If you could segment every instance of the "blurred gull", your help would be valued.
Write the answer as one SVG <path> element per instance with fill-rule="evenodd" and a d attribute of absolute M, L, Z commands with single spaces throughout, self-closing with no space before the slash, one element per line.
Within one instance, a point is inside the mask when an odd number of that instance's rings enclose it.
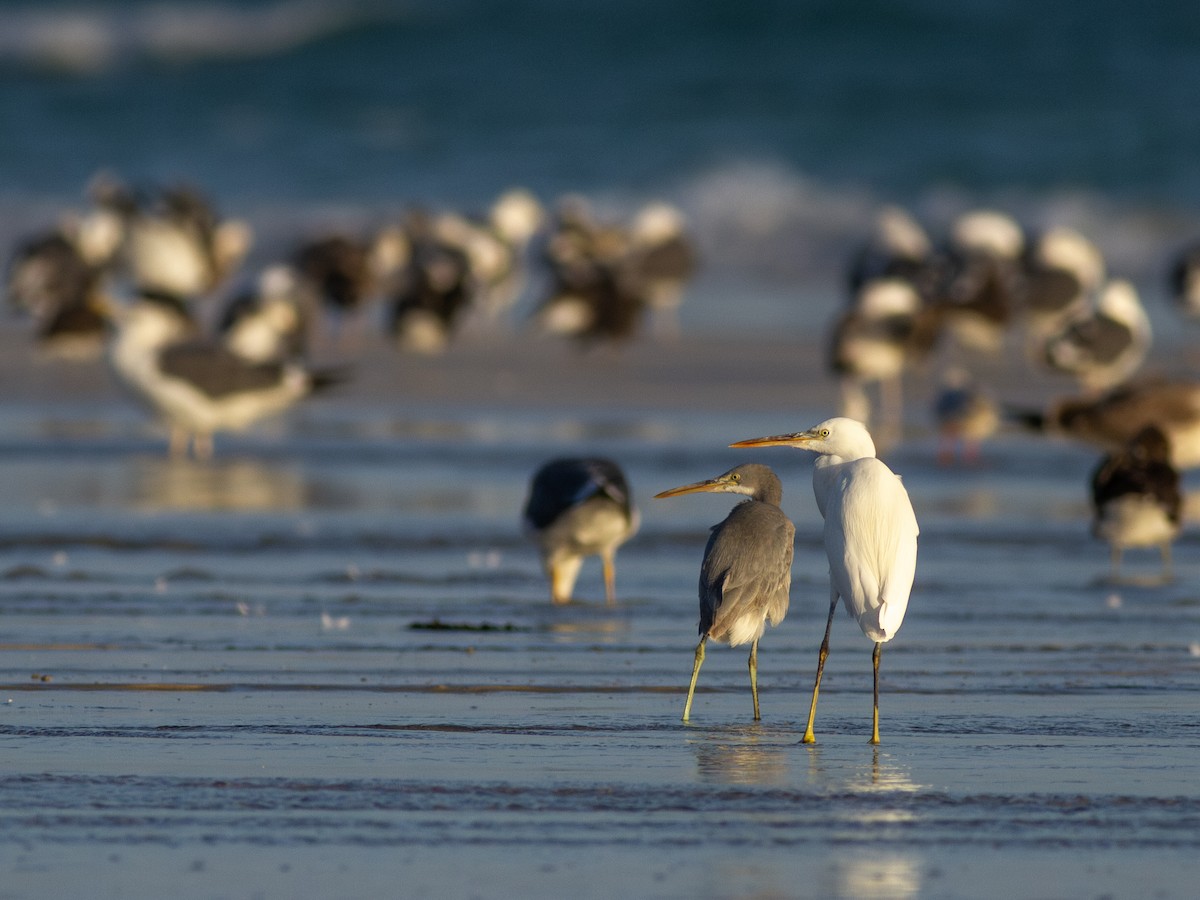
<path fill-rule="evenodd" d="M 1047 434 L 1064 436 L 1112 451 L 1119 451 L 1145 426 L 1154 425 L 1161 429 L 1170 444 L 1172 464 L 1181 470 L 1200 466 L 1200 380 L 1189 378 L 1153 378 L 1125 383 L 1098 397 L 1084 396 L 1059 399 L 1036 411 L 1009 409 L 1006 416 L 1024 425 Z"/>
<path fill-rule="evenodd" d="M 525 531 L 537 541 L 549 583 L 552 603 L 559 604 L 569 603 L 584 556 L 599 555 L 602 561 L 606 599 L 609 604 L 615 603 L 615 556 L 617 548 L 635 534 L 640 524 L 640 517 L 632 501 L 628 483 L 619 466 L 609 458 L 558 458 L 544 464 L 534 475 L 523 514 Z"/>
<path fill-rule="evenodd" d="M 1041 234 L 1032 244 L 1024 262 L 1026 285 L 1024 320 L 1030 346 L 1038 349 L 1046 338 L 1061 331 L 1065 323 L 1084 311 L 1092 295 L 1099 290 L 1105 279 L 1105 262 L 1098 248 L 1078 231 L 1065 227 L 1054 227 Z"/>
<path fill-rule="evenodd" d="M 1105 457 L 1093 473 L 1091 487 L 1094 515 L 1092 532 L 1112 546 L 1112 579 L 1119 579 L 1123 549 L 1130 547 L 1158 547 L 1162 558 L 1162 577 L 1169 578 L 1171 544 L 1181 531 L 1182 500 L 1179 472 L 1171 465 L 1169 443 L 1162 430 L 1150 424 L 1137 433 L 1124 448 Z"/>
<path fill-rule="evenodd" d="M 343 380 L 342 373 L 317 371 L 289 362 L 249 362 L 224 346 L 198 336 L 192 323 L 180 307 L 152 297 L 136 300 L 118 314 L 117 333 L 108 350 L 112 367 L 122 384 L 168 423 L 171 432 L 170 447 L 172 455 L 184 455 L 190 446 L 196 458 L 211 458 L 213 432 L 242 429 L 264 417 L 285 410 L 310 393 Z"/>
<path fill-rule="evenodd" d="M 1134 286 L 1126 280 L 1113 280 L 1104 286 L 1096 300 L 1094 309 L 1068 321 L 1060 332 L 1047 338 L 1044 349 L 1044 360 L 1051 369 L 1074 377 L 1085 390 L 1098 391 L 1113 387 L 1132 375 L 1141 365 L 1149 351 L 1152 339 L 1151 326 Z"/>

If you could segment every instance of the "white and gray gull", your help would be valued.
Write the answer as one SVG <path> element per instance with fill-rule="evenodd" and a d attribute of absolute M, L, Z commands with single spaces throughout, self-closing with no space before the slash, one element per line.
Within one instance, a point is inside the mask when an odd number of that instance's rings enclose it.
<path fill-rule="evenodd" d="M 553 604 L 569 603 L 584 557 L 598 555 L 602 562 L 607 604 L 615 604 L 615 556 L 617 548 L 635 534 L 640 524 L 640 516 L 633 503 L 627 479 L 618 465 L 605 457 L 557 458 L 544 464 L 534 475 L 523 514 L 524 530 L 538 542 Z"/>

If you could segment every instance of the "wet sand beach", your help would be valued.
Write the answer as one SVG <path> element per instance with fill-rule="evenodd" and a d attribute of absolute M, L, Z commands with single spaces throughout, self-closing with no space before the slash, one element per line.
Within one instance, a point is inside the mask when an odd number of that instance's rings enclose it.
<path fill-rule="evenodd" d="M 689 725 L 679 721 L 696 637 L 696 577 L 708 527 L 726 514 L 728 497 L 651 501 L 652 493 L 747 460 L 728 441 L 811 424 L 833 409 L 817 341 L 794 335 L 687 335 L 681 342 L 586 354 L 516 336 L 463 342 L 442 359 L 418 360 L 372 346 L 351 383 L 247 434 L 220 438 L 212 463 L 167 459 L 163 438 L 109 382 L 102 366 L 69 369 L 31 362 L 20 330 L 7 329 L 1 372 L 0 625 L 0 825 L 7 871 L 0 896 L 796 897 L 1190 897 L 1199 874 L 1200 570 L 1190 529 L 1177 545 L 1175 580 L 1155 584 L 1156 557 L 1130 555 L 1131 584 L 1109 584 L 1107 549 L 1088 534 L 1085 485 L 1096 453 L 1069 444 L 1001 434 L 975 467 L 940 468 L 915 385 L 906 438 L 887 455 L 909 488 L 922 528 L 917 580 L 905 626 L 883 654 L 882 746 L 870 747 L 870 645 L 846 616 L 837 617 L 813 746 L 800 744 L 826 605 L 826 568 L 806 455 L 787 450 L 752 455 L 780 472 L 797 537 L 791 612 L 762 642 L 759 658 L 763 721 L 752 723 L 744 649 L 711 648 Z M 618 604 L 606 607 L 596 561 L 586 563 L 573 605 L 552 608 L 536 556 L 517 523 L 529 475 L 548 456 L 588 452 L 608 454 L 625 466 L 644 516 L 642 530 L 618 555 Z"/>

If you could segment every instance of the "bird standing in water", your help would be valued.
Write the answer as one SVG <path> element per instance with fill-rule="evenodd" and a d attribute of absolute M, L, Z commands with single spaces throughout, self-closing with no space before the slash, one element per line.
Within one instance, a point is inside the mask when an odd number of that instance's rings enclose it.
<path fill-rule="evenodd" d="M 782 485 L 773 471 L 767 466 L 752 464 L 738 466 L 715 478 L 667 490 L 656 495 L 658 499 L 699 492 L 721 492 L 745 495 L 748 499 L 738 504 L 720 524 L 713 526 L 704 555 L 699 582 L 700 634 L 683 716 L 685 723 L 689 719 L 698 673 L 704 659 L 706 640 L 711 637 L 734 647 L 751 641 L 749 668 L 755 720 L 761 719 L 757 687 L 757 648 L 767 622 L 774 626 L 784 619 L 788 608 L 795 529 L 781 509 Z"/>
<path fill-rule="evenodd" d="M 1091 483 L 1094 514 L 1093 534 L 1111 544 L 1113 581 L 1118 580 L 1123 548 L 1158 546 L 1162 559 L 1162 578 L 1170 578 L 1171 544 L 1181 530 L 1182 497 L 1179 472 L 1172 466 L 1170 442 L 1161 429 L 1154 425 L 1147 425 L 1122 450 L 1109 454 L 1101 462 L 1093 474 Z"/>
<path fill-rule="evenodd" d="M 569 603 L 584 556 L 599 555 L 602 560 L 607 604 L 615 603 L 615 550 L 638 530 L 640 518 L 632 502 L 629 485 L 619 466 L 610 459 L 596 458 L 558 458 L 545 464 L 534 474 L 523 516 L 526 531 L 538 541 L 554 604 Z"/>
<path fill-rule="evenodd" d="M 900 478 L 876 457 L 874 444 L 864 424 L 842 417 L 827 420 L 806 431 L 739 441 L 731 447 L 791 446 L 819 453 L 812 478 L 817 505 L 824 518 L 824 541 L 830 568 L 831 589 L 829 614 L 818 665 L 804 742 L 815 742 L 813 727 L 823 667 L 828 656 L 830 629 L 839 598 L 873 644 L 874 685 L 872 744 L 879 744 L 878 713 L 879 669 L 882 645 L 893 638 L 903 622 L 915 573 L 919 527 L 909 498 Z"/>

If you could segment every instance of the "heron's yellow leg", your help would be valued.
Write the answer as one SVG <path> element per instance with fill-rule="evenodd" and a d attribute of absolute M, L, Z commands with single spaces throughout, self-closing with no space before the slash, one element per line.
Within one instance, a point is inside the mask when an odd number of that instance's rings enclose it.
<path fill-rule="evenodd" d="M 879 687 L 879 667 L 881 655 L 882 642 L 876 642 L 874 648 L 872 656 L 873 660 L 874 683 L 873 698 L 873 726 L 872 737 L 870 743 L 877 745 L 880 743 L 879 732 L 879 713 L 878 709 Z"/>
<path fill-rule="evenodd" d="M 705 644 L 707 639 L 707 635 L 703 635 L 697 645 L 695 652 L 694 663 L 683 716 L 683 721 L 686 722 L 689 720 L 693 697 L 699 671 L 705 656 Z"/>
<path fill-rule="evenodd" d="M 754 720 L 757 721 L 761 719 L 759 704 L 757 684 L 757 654 L 758 640 L 756 639 L 752 644 L 748 662 L 749 669 L 754 711 Z"/>
<path fill-rule="evenodd" d="M 802 743 L 815 743 L 814 724 L 820 685 L 823 673 L 823 669 L 829 652 L 829 641 L 832 623 L 838 600 L 838 594 L 831 586 L 831 600 L 828 618 L 823 640 L 820 648 L 819 659 L 806 730 L 802 739 Z"/>

